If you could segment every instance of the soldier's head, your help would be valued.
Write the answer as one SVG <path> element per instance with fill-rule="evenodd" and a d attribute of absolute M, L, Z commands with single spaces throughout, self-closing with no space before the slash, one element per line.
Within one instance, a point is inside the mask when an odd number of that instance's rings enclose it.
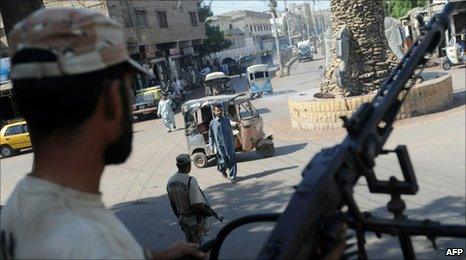
<path fill-rule="evenodd" d="M 218 104 L 214 104 L 213 107 L 213 111 L 214 115 L 218 117 L 222 117 L 223 115 L 223 109 L 222 105 L 217 103 Z"/>
<path fill-rule="evenodd" d="M 176 164 L 180 173 L 183 173 L 188 174 L 191 170 L 191 162 L 190 158 L 188 154 L 181 154 L 176 157 Z"/>
<path fill-rule="evenodd" d="M 135 70 L 147 73 L 144 68 L 129 58 L 125 43 L 124 34 L 121 26 L 112 20 L 101 15 L 84 9 L 42 9 L 35 12 L 14 26 L 10 34 L 11 74 L 14 94 L 19 110 L 27 121 L 35 154 L 47 152 L 53 143 L 59 147 L 73 148 L 72 144 L 89 143 L 89 148 L 100 153 L 105 164 L 123 163 L 131 153 L 132 133 L 132 120 L 130 108 L 132 92 L 131 87 L 132 77 Z"/>

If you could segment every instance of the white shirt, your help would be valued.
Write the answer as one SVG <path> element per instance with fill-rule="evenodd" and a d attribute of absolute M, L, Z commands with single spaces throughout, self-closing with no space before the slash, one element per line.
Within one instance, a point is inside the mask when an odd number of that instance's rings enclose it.
<path fill-rule="evenodd" d="M 14 240 L 14 251 L 9 253 L 12 258 L 59 259 L 113 259 L 117 258 L 132 259 L 144 259 L 143 250 L 126 228 L 110 210 L 106 209 L 101 199 L 101 195 L 87 193 L 64 187 L 48 181 L 28 176 L 20 181 L 11 195 L 1 213 L 1 230 L 6 236 L 6 244 L 0 245 L 5 248 Z"/>
<path fill-rule="evenodd" d="M 174 114 L 172 110 L 172 102 L 168 97 L 166 100 L 160 99 L 158 106 L 158 110 L 156 114 L 161 115 L 162 118 L 166 118 L 174 116 Z"/>
<path fill-rule="evenodd" d="M 176 80 L 175 83 L 175 91 L 178 93 L 176 94 L 180 94 L 182 90 L 181 84 L 179 80 Z"/>

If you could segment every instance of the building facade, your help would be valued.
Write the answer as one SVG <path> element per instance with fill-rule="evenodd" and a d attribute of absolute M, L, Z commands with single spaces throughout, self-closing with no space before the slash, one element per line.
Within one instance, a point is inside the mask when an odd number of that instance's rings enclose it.
<path fill-rule="evenodd" d="M 181 77 L 191 82 L 195 80 L 195 73 L 190 72 L 198 69 L 198 63 L 196 58 L 198 54 L 196 47 L 200 45 L 205 37 L 205 28 L 203 23 L 199 22 L 197 14 L 197 1 L 193 0 L 174 1 L 164 0 L 155 0 L 151 1 L 141 0 L 44 0 L 44 5 L 48 8 L 60 7 L 85 8 L 91 9 L 115 20 L 123 25 L 127 42 L 127 46 L 130 56 L 154 72 L 155 84 L 164 84 L 169 78 Z M 137 89 L 142 88 L 154 83 L 151 79 L 142 75 L 136 75 L 134 84 Z"/>
<path fill-rule="evenodd" d="M 186 79 L 191 84 L 198 80 L 195 73 L 200 65 L 200 59 L 197 49 L 205 37 L 205 25 L 199 21 L 197 11 L 197 0 L 172 1 L 168 0 L 153 0 L 149 1 L 143 0 L 43 0 L 45 8 L 87 8 L 93 10 L 117 21 L 123 25 L 127 42 L 127 47 L 132 58 L 140 62 L 144 66 L 154 72 L 155 78 L 140 74 L 135 75 L 133 83 L 133 90 L 144 88 L 156 84 L 164 86 L 166 81 L 171 78 L 177 77 Z M 2 113 L 0 119 L 6 119 L 18 116 L 13 110 L 11 84 L 2 83 L 0 87 L 0 106 Z M 8 57 L 7 41 L 3 27 L 3 23 L 0 15 L 0 57 Z"/>
<path fill-rule="evenodd" d="M 197 49 L 202 43 L 205 36 L 205 25 L 199 21 L 197 11 L 197 1 L 193 0 L 177 1 L 170 1 L 122 0 L 118 1 L 108 1 L 108 12 L 110 17 L 116 20 L 124 25 L 128 49 L 132 57 L 149 68 L 154 72 L 156 83 L 164 84 L 168 79 L 176 77 L 181 77 L 191 82 L 196 81 L 194 71 L 198 71 L 199 63 L 199 53 Z M 148 85 L 144 82 L 144 78 L 138 78 L 136 84 L 139 86 Z"/>
<path fill-rule="evenodd" d="M 232 42 L 232 46 L 228 49 L 215 53 L 215 57 L 221 61 L 223 58 L 239 58 L 247 56 L 258 56 L 265 52 L 273 50 L 269 45 L 263 43 L 264 39 L 272 37 L 272 26 L 270 22 L 271 15 L 267 13 L 258 12 L 247 10 L 241 10 L 230 12 L 208 18 L 209 23 L 214 26 L 218 26 L 225 34 L 225 37 Z"/>
<path fill-rule="evenodd" d="M 3 22 L 0 14 L 0 58 L 7 57 L 8 55 L 8 45 Z"/>

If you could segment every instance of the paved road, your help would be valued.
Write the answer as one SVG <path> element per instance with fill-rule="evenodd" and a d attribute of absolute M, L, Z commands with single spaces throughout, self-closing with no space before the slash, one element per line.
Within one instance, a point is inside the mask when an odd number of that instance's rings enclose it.
<path fill-rule="evenodd" d="M 192 175 L 196 177 L 216 211 L 225 216 L 224 223 L 212 222 L 212 236 L 227 222 L 237 217 L 255 213 L 283 211 L 293 190 L 293 186 L 300 182 L 300 172 L 312 156 L 322 148 L 335 144 L 344 138 L 344 132 L 339 130 L 307 133 L 291 129 L 287 100 L 303 91 L 318 87 L 320 81 L 318 67 L 324 60 L 313 61 L 294 65 L 291 76 L 273 80 L 274 94 L 255 100 L 254 104 L 264 118 L 266 134 L 274 134 L 276 154 L 273 158 L 261 159 L 254 152 L 238 154 L 239 181 L 235 185 L 226 182 L 216 171 L 215 167 L 200 169 L 193 168 Z M 166 135 L 161 119 L 136 122 L 132 155 L 124 165 L 108 167 L 105 171 L 101 187 L 104 201 L 118 216 L 136 237 L 141 244 L 160 249 L 184 237 L 169 206 L 165 190 L 166 181 L 176 170 L 174 162 L 176 155 L 187 151 L 183 129 Z M 394 147 L 398 144 L 408 144 L 420 187 L 419 193 L 413 197 L 405 197 L 409 215 L 416 218 L 429 218 L 450 223 L 465 223 L 465 77 L 465 67 L 450 70 L 454 78 L 455 102 L 450 107 L 440 112 L 398 122 L 386 147 Z M 273 226 L 269 224 L 246 226 L 232 233 L 222 248 L 221 257 L 225 259 L 248 259 L 254 257 Z M 5 202 L 17 181 L 29 171 L 32 164 L 32 153 L 25 153 L 18 156 L 0 160 L 1 180 L 1 204 Z M 366 183 L 362 181 L 356 186 L 355 197 L 362 210 L 370 210 L 379 215 L 386 215 L 385 205 L 389 200 L 388 196 L 368 194 Z M 386 236 L 379 240 L 370 235 L 367 246 L 370 258 L 400 258 L 401 250 L 394 246 L 397 240 Z M 425 238 L 413 239 L 420 259 L 444 257 L 446 247 L 464 247 L 464 240 L 452 239 L 438 239 L 439 250 L 432 249 Z M 377 162 L 376 172 L 380 178 L 388 178 L 389 174 L 401 175 L 394 158 L 380 158 Z M 245 77 L 233 79 L 235 87 L 241 91 L 245 88 Z M 183 127 L 181 115 L 177 114 L 177 127 Z"/>

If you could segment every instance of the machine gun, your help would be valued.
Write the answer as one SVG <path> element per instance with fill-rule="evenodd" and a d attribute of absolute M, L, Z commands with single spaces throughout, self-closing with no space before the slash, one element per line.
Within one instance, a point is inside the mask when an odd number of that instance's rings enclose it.
<path fill-rule="evenodd" d="M 335 242 L 328 238 L 335 238 L 335 219 L 341 219 L 351 228 L 355 230 L 358 243 L 358 259 L 367 259 L 364 232 L 369 231 L 375 232 L 378 236 L 383 233 L 398 236 L 404 259 L 416 259 L 410 236 L 425 236 L 434 242 L 435 237 L 466 237 L 466 225 L 445 225 L 428 220 L 410 220 L 404 214 L 405 204 L 400 195 L 415 195 L 419 189 L 406 146 L 400 145 L 394 150 L 386 150 L 382 148 L 393 129 L 393 123 L 412 84 L 412 77 L 417 67 L 425 65 L 428 57 L 444 38 L 444 33 L 448 27 L 449 16 L 453 7 L 448 3 L 442 12 L 434 17 L 424 28 L 419 38 L 391 74 L 371 102 L 363 104 L 349 119 L 343 118 L 348 135 L 341 143 L 331 148 L 324 149 L 316 155 L 302 172 L 303 179 L 296 189 L 285 211 L 281 214 L 268 214 L 247 216 L 234 220 L 222 228 L 215 239 L 204 244 L 199 248 L 204 251 L 211 250 L 211 259 L 217 259 L 221 244 L 228 234 L 237 227 L 254 222 L 278 221 L 270 236 L 258 255 L 258 259 L 304 259 L 323 258 L 331 250 Z M 390 194 L 391 199 L 387 206 L 389 211 L 395 215 L 393 219 L 378 218 L 360 211 L 353 196 L 353 187 L 361 176 L 365 177 L 371 193 Z M 404 180 L 399 180 L 392 176 L 389 180 L 378 180 L 374 172 L 375 159 L 379 154 L 395 153 L 400 163 Z M 343 206 L 347 206 L 347 212 L 342 212 Z"/>

